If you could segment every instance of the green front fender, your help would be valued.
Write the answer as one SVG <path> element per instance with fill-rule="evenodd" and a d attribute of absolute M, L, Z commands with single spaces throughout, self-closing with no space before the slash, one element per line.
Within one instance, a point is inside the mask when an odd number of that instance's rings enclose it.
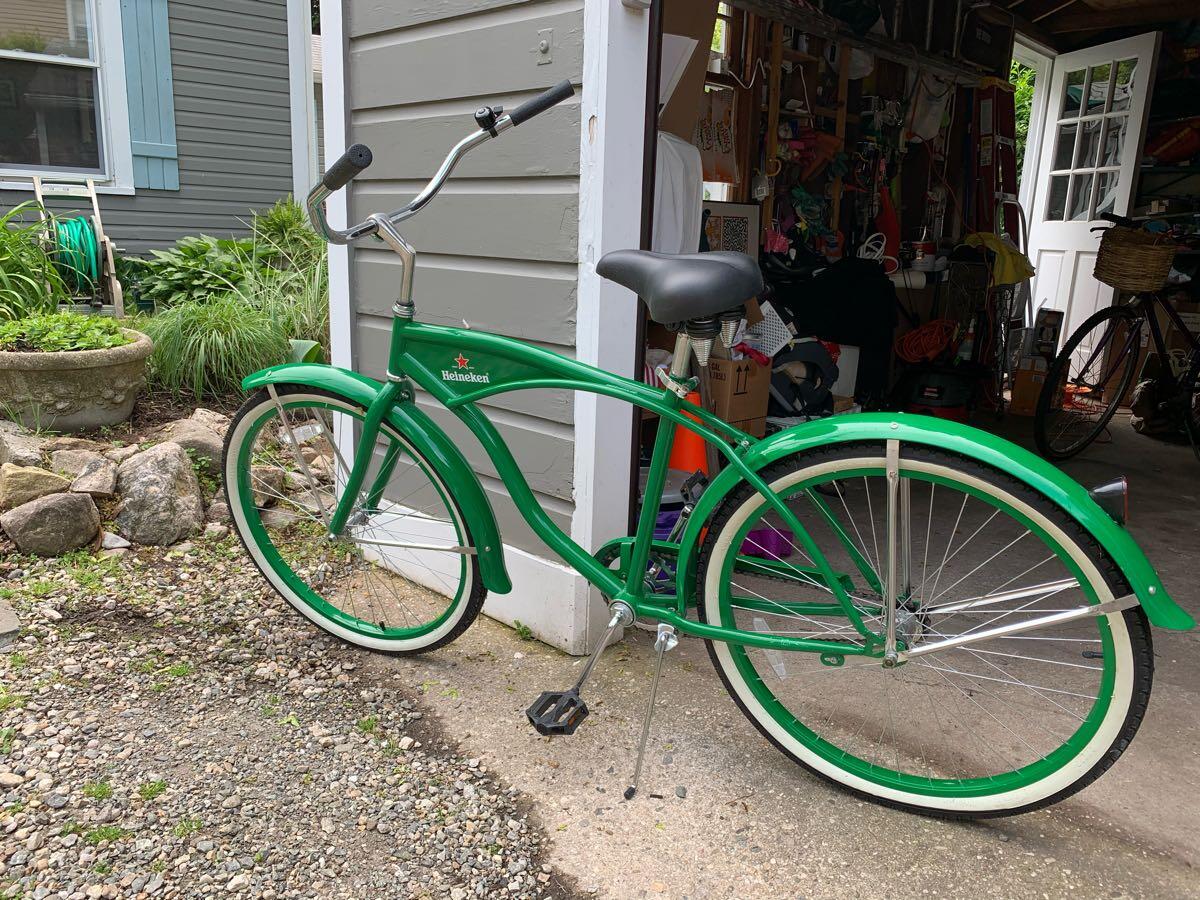
<path fill-rule="evenodd" d="M 430 464 L 449 488 L 463 512 L 476 547 L 483 580 L 489 591 L 499 594 L 511 592 L 512 584 L 504 562 L 503 546 L 493 510 L 477 477 L 460 451 L 437 425 L 411 401 L 394 406 L 388 413 L 387 422 L 409 441 Z M 250 391 L 272 384 L 293 384 L 325 390 L 342 396 L 365 409 L 374 401 L 383 387 L 379 382 L 355 372 L 326 365 L 295 363 L 276 366 L 250 375 L 242 382 L 243 390 Z"/>
<path fill-rule="evenodd" d="M 1124 528 L 1119 525 L 1092 500 L 1086 489 L 1048 462 L 1007 440 L 965 425 L 919 415 L 886 413 L 835 416 L 795 426 L 754 444 L 742 458 L 754 472 L 785 456 L 815 448 L 856 441 L 882 442 L 891 439 L 955 452 L 1010 474 L 1042 493 L 1075 519 L 1106 550 L 1133 589 L 1151 622 L 1160 627 L 1182 631 L 1195 627 L 1194 619 L 1168 596 L 1150 562 Z M 690 518 L 681 541 L 677 574 L 679 597 L 691 598 L 696 590 L 696 556 L 703 528 L 721 501 L 742 479 L 736 468 L 729 465 L 706 489 Z"/>

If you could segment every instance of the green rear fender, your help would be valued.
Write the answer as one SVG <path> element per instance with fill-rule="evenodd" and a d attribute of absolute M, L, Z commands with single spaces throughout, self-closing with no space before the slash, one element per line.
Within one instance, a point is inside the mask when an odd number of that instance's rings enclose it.
<path fill-rule="evenodd" d="M 460 451 L 434 422 L 412 402 L 394 406 L 387 417 L 387 422 L 409 441 L 423 457 L 429 461 L 461 507 L 477 549 L 483 581 L 489 592 L 500 594 L 511 592 L 512 586 L 505 564 L 501 539 L 494 513 L 479 480 Z M 243 390 L 250 391 L 272 384 L 293 384 L 330 391 L 366 409 L 383 388 L 379 382 L 355 372 L 325 365 L 296 363 L 277 366 L 249 375 L 243 382 Z"/>
<path fill-rule="evenodd" d="M 1050 463 L 1011 442 L 969 426 L 918 415 L 886 413 L 836 416 L 795 426 L 753 445 L 743 459 L 755 471 L 794 453 L 845 442 L 898 440 L 903 444 L 918 444 L 954 452 L 1009 473 L 1042 493 L 1079 522 L 1108 553 L 1131 586 L 1154 626 L 1183 631 L 1195 627 L 1194 619 L 1168 596 L 1153 567 L 1129 534 L 1091 499 L 1087 490 Z M 682 536 L 679 560 L 684 561 L 677 570 L 679 597 L 695 597 L 697 557 L 702 529 L 723 498 L 742 480 L 735 467 L 725 468 L 703 494 Z"/>

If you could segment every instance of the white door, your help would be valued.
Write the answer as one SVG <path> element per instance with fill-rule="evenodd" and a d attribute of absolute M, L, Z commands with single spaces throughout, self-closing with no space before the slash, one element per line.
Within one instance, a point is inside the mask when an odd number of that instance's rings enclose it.
<path fill-rule="evenodd" d="M 1033 284 L 1034 306 L 1065 310 L 1064 339 L 1095 311 L 1113 303 L 1113 290 L 1092 277 L 1100 235 L 1091 231 L 1102 213 L 1128 215 L 1139 165 L 1159 43 L 1157 32 L 1060 55 L 1054 59 L 1046 108 L 1031 216 L 1029 256 L 1037 271 Z"/>

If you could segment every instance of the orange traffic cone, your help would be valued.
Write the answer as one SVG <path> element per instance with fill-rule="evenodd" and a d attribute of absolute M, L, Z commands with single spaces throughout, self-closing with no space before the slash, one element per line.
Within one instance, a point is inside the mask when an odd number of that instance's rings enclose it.
<path fill-rule="evenodd" d="M 676 425 L 675 437 L 669 461 L 669 468 L 691 474 L 698 470 L 708 474 L 708 468 L 705 441 L 701 436 L 681 425 Z M 701 404 L 699 392 L 690 392 L 687 397 L 687 401 L 696 405 Z M 689 416 L 696 421 L 700 421 L 696 416 Z"/>

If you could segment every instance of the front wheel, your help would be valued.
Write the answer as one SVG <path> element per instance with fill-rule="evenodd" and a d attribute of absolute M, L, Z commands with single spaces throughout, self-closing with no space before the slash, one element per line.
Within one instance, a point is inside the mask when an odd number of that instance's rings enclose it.
<path fill-rule="evenodd" d="M 788 529 L 762 496 L 744 484 L 723 501 L 708 529 L 699 562 L 700 617 L 705 622 L 755 633 L 824 639 L 847 648 L 844 655 L 759 649 L 712 641 L 708 650 L 732 698 L 763 734 L 788 756 L 826 779 L 883 804 L 950 817 L 983 817 L 1019 813 L 1048 805 L 1079 790 L 1103 773 L 1123 753 L 1145 713 L 1153 674 L 1149 628 L 1140 607 L 942 649 L 885 668 L 880 658 L 854 654 L 884 632 L 883 592 L 890 553 L 895 555 L 898 589 L 897 636 L 908 650 L 1128 594 L 1118 572 L 1093 539 L 1056 505 L 1012 476 L 949 452 L 901 444 L 893 520 L 889 516 L 887 460 L 883 444 L 848 444 L 797 454 L 760 473 L 800 522 L 812 543 Z M 834 583 L 845 590 L 871 637 L 865 637 L 846 615 L 831 608 Z"/>
<path fill-rule="evenodd" d="M 1113 417 L 1133 381 L 1144 320 L 1131 307 L 1115 306 L 1100 310 L 1083 323 L 1069 339 L 1050 367 L 1038 399 L 1035 414 L 1035 439 L 1039 452 L 1048 459 L 1064 460 L 1078 454 L 1098 437 Z"/>
<path fill-rule="evenodd" d="M 326 526 L 346 486 L 365 411 L 360 405 L 332 393 L 298 385 L 276 385 L 274 395 L 263 389 L 248 398 L 228 431 L 224 464 L 225 488 L 233 524 L 252 560 L 271 584 L 294 607 L 327 632 L 361 647 L 397 653 L 414 652 L 441 647 L 462 633 L 477 616 L 486 595 L 469 528 L 454 497 L 431 464 L 400 434 L 385 424 L 378 435 L 372 461 L 345 528 L 335 537 Z"/>

